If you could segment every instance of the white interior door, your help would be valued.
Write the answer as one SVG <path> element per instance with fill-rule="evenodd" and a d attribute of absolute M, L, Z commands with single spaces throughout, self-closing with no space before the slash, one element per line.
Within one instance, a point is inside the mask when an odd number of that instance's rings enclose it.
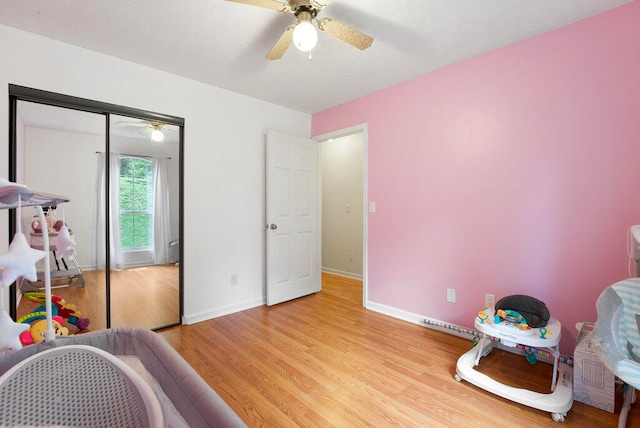
<path fill-rule="evenodd" d="M 319 212 L 318 157 L 318 141 L 269 130 L 267 134 L 266 149 L 266 201 L 267 241 L 267 304 L 272 305 L 320 291 L 321 287 L 320 232 Z"/>

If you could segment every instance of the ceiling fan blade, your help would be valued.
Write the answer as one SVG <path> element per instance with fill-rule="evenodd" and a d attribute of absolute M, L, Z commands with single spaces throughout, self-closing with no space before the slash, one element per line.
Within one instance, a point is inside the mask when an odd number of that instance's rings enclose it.
<path fill-rule="evenodd" d="M 275 0 L 225 0 L 227 1 L 265 8 L 285 13 L 291 12 L 291 9 L 289 5 Z"/>
<path fill-rule="evenodd" d="M 149 122 L 136 122 L 120 121 L 115 123 L 116 128 L 117 127 L 145 127 L 149 126 Z"/>
<path fill-rule="evenodd" d="M 318 28 L 323 31 L 361 50 L 364 50 L 371 46 L 373 38 L 355 29 L 330 18 L 324 18 L 317 21 Z"/>
<path fill-rule="evenodd" d="M 310 0 L 310 4 L 317 10 L 319 11 L 321 10 L 329 4 L 330 4 L 332 0 Z"/>
<path fill-rule="evenodd" d="M 276 42 L 267 55 L 266 58 L 272 60 L 280 59 L 284 54 L 288 47 L 292 44 L 293 38 L 293 31 L 296 25 L 291 25 L 286 29 L 277 42 Z"/>

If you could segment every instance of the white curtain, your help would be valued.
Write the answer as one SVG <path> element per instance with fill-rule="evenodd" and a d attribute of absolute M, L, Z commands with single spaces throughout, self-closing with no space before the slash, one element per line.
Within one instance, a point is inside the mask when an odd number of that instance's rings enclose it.
<path fill-rule="evenodd" d="M 123 260 L 120 242 L 120 218 L 119 214 L 120 202 L 119 196 L 120 192 L 119 178 L 120 176 L 120 155 L 116 153 L 112 153 L 108 156 L 109 162 L 109 185 L 110 193 L 109 197 L 110 215 L 110 219 L 111 223 L 109 241 L 110 245 L 111 269 L 122 269 L 123 265 Z M 99 161 L 97 181 L 97 209 L 96 213 L 97 217 L 96 227 L 96 269 L 105 269 L 106 255 L 106 239 L 105 235 L 106 223 L 106 162 L 107 156 L 103 153 L 99 153 Z"/>
<path fill-rule="evenodd" d="M 170 224 L 170 207 L 169 192 L 165 159 L 154 158 L 152 163 L 153 171 L 153 227 L 154 261 L 155 264 L 165 264 L 169 262 L 169 251 L 168 247 L 171 239 Z"/>

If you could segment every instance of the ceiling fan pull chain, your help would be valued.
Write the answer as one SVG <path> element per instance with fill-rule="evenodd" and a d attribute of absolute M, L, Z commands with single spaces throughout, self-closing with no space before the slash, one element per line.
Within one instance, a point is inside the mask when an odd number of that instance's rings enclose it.
<path fill-rule="evenodd" d="M 309 55 L 308 60 L 311 61 L 312 59 L 311 51 L 309 51 Z"/>

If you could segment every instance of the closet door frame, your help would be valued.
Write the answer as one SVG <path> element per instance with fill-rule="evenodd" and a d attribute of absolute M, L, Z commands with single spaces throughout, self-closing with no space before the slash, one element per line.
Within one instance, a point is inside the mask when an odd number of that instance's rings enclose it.
<path fill-rule="evenodd" d="M 178 126 L 180 131 L 179 158 L 179 257 L 180 262 L 179 277 L 179 318 L 175 323 L 152 328 L 155 330 L 181 324 L 184 311 L 183 287 L 184 281 L 184 246 L 183 239 L 184 226 L 183 222 L 184 192 L 184 118 L 113 104 L 46 91 L 17 85 L 9 84 L 9 129 L 8 180 L 15 182 L 17 178 L 17 132 L 16 125 L 18 101 L 25 101 L 99 114 L 105 116 L 105 152 L 110 153 L 110 115 L 128 116 L 133 118 L 160 122 L 170 125 Z M 106 291 L 106 327 L 111 329 L 110 275 L 111 269 L 105 269 Z M 16 320 L 17 310 L 16 295 L 17 291 L 15 283 L 10 286 L 10 316 Z M 9 210 L 9 237 L 14 236 L 16 229 L 16 215 L 15 210 Z M 110 219 L 109 212 L 109 197 L 105 200 L 106 208 L 106 236 L 109 236 Z M 106 266 L 111 266 L 109 239 L 106 239 Z M 108 161 L 105 167 L 107 176 L 109 176 Z M 107 179 L 107 193 L 109 180 Z"/>

